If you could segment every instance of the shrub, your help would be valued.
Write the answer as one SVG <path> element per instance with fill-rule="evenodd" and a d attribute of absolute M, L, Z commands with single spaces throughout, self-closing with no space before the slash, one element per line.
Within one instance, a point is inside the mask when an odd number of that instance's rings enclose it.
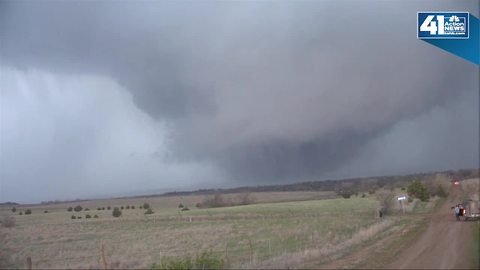
<path fill-rule="evenodd" d="M 67 210 L 68 212 L 72 212 L 73 210 L 73 208 L 72 207 L 68 207 Z"/>
<path fill-rule="evenodd" d="M 146 212 L 143 214 L 152 214 L 155 212 L 150 208 L 148 208 Z"/>
<path fill-rule="evenodd" d="M 111 206 L 107 206 L 107 210 L 111 210 Z"/>
<path fill-rule="evenodd" d="M 76 217 L 77 216 L 73 215 L 72 214 L 71 219 L 76 219 Z"/>
<path fill-rule="evenodd" d="M 375 195 L 379 202 L 380 206 L 380 211 L 381 211 L 383 215 L 387 215 L 391 213 L 393 209 L 394 205 L 394 193 L 390 191 L 383 191 L 381 192 L 377 192 L 376 195 Z"/>
<path fill-rule="evenodd" d="M 143 206 L 139 206 L 139 209 L 143 209 Z"/>
<path fill-rule="evenodd" d="M 78 205 L 76 206 L 75 206 L 73 210 L 76 212 L 80 212 L 83 208 L 79 205 Z"/>
<path fill-rule="evenodd" d="M 80 216 L 78 216 L 77 219 L 82 219 L 82 217 Z"/>
<path fill-rule="evenodd" d="M 94 215 L 93 219 L 94 218 L 98 218 L 98 215 Z"/>
<path fill-rule="evenodd" d="M 194 258 L 189 257 L 173 258 L 167 258 L 162 260 L 160 264 L 153 264 L 151 268 L 152 270 L 169 269 L 224 269 L 224 259 L 215 256 L 210 252 L 204 252 Z"/>
<path fill-rule="evenodd" d="M 233 205 L 231 201 L 224 198 L 222 194 L 218 193 L 211 198 L 206 197 L 202 202 L 196 204 L 197 207 L 200 208 L 209 208 L 220 207 L 231 206 Z"/>
<path fill-rule="evenodd" d="M 87 219 L 91 218 L 92 217 L 88 214 L 84 217 Z"/>
<path fill-rule="evenodd" d="M 448 196 L 448 195 L 444 188 L 440 185 L 438 185 L 437 188 L 436 195 L 443 198 Z"/>
<path fill-rule="evenodd" d="M 178 208 L 184 208 L 184 206 L 181 202 L 178 206 Z"/>
<path fill-rule="evenodd" d="M 89 208 L 85 208 L 84 211 L 89 211 L 90 209 Z"/>
<path fill-rule="evenodd" d="M 189 211 L 189 208 L 185 206 L 185 207 L 182 208 L 181 211 Z"/>
<path fill-rule="evenodd" d="M 363 192 L 361 196 L 363 198 L 365 198 L 366 196 Z"/>
<path fill-rule="evenodd" d="M 131 209 L 135 209 L 135 206 L 133 205 L 132 204 Z"/>
<path fill-rule="evenodd" d="M 376 191 L 373 189 L 369 190 L 368 192 L 370 195 L 375 194 Z"/>
<path fill-rule="evenodd" d="M 412 197 L 415 197 L 421 200 L 422 201 L 426 201 L 429 199 L 429 195 L 427 190 L 425 186 L 419 181 L 415 180 L 408 186 L 407 191 L 408 195 Z"/>
<path fill-rule="evenodd" d="M 124 206 L 122 206 L 119 208 L 123 210 L 124 208 Z"/>
<path fill-rule="evenodd" d="M 26 209 L 25 211 L 25 215 L 29 215 L 33 212 L 29 209 Z"/>
<path fill-rule="evenodd" d="M 351 197 L 352 194 L 353 196 L 353 192 L 348 190 L 342 190 L 337 192 L 338 195 L 343 197 L 343 198 L 347 199 Z"/>
<path fill-rule="evenodd" d="M 130 209 L 130 206 L 128 205 L 127 204 L 126 209 Z"/>
<path fill-rule="evenodd" d="M 1 219 L 0 218 L 0 223 L 3 227 L 8 228 L 14 227 L 15 225 L 15 218 L 12 216 L 6 216 Z"/>
<path fill-rule="evenodd" d="M 19 215 L 23 215 L 23 212 L 21 211 L 20 210 Z"/>
<path fill-rule="evenodd" d="M 250 193 L 242 193 L 237 196 L 238 204 L 241 205 L 248 205 L 254 203 L 255 199 Z"/>
<path fill-rule="evenodd" d="M 120 217 L 122 215 L 122 211 L 117 207 L 114 207 L 113 211 L 112 212 L 113 217 Z"/>
<path fill-rule="evenodd" d="M 144 209 L 149 209 L 150 207 L 151 206 L 147 203 L 144 203 L 143 206 Z"/>
<path fill-rule="evenodd" d="M 48 210 L 44 210 L 44 213 L 48 213 Z"/>
<path fill-rule="evenodd" d="M 99 210 L 99 211 L 103 209 L 99 207 L 96 209 Z"/>
<path fill-rule="evenodd" d="M 10 210 L 14 213 L 16 212 L 16 207 L 14 207 Z"/>
<path fill-rule="evenodd" d="M 404 187 L 402 187 L 401 190 L 404 191 L 407 189 Z"/>

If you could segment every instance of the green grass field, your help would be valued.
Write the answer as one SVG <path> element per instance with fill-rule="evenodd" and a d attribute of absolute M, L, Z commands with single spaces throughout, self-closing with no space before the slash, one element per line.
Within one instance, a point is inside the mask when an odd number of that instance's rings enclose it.
<path fill-rule="evenodd" d="M 156 203 L 151 203 L 156 214 L 144 215 L 142 209 L 124 210 L 121 218 L 113 218 L 108 210 L 88 210 L 89 215 L 100 215 L 98 219 L 71 220 L 72 213 L 84 216 L 87 212 L 67 212 L 65 206 L 47 206 L 50 212 L 44 215 L 41 207 L 33 207 L 33 215 L 15 215 L 17 225 L 12 228 L 1 228 L 2 253 L 9 255 L 13 267 L 24 267 L 25 257 L 31 257 L 35 268 L 99 268 L 100 246 L 105 245 L 105 254 L 107 261 L 111 266 L 119 268 L 146 268 L 167 258 L 191 256 L 204 251 L 211 251 L 213 255 L 224 259 L 229 267 L 250 267 L 263 264 L 280 257 L 323 246 L 348 248 L 340 245 L 362 230 L 380 222 L 374 216 L 377 203 L 373 197 L 362 198 L 354 196 L 350 199 L 338 199 L 267 203 L 231 207 L 200 209 L 191 206 L 189 211 L 181 212 L 175 204 L 163 204 L 162 208 Z M 108 201 L 111 206 L 127 205 L 125 201 Z M 90 209 L 96 209 L 95 200 L 87 203 Z M 98 207 L 105 206 L 104 202 L 98 201 Z"/>

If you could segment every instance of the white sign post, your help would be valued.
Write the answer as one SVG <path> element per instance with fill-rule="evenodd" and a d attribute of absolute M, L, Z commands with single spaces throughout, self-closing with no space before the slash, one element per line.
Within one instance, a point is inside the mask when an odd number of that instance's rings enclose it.
<path fill-rule="evenodd" d="M 400 206 L 401 204 L 403 214 L 405 214 L 405 208 L 403 202 L 405 199 L 406 201 L 406 196 L 404 195 L 402 196 L 400 196 L 397 198 L 400 203 Z"/>

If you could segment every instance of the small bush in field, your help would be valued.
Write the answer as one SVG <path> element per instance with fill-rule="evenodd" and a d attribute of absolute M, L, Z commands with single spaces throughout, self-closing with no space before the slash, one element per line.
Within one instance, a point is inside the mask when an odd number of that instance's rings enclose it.
<path fill-rule="evenodd" d="M 20 210 L 19 215 L 23 215 L 23 212 L 21 211 Z"/>
<path fill-rule="evenodd" d="M 33 212 L 29 209 L 25 210 L 25 215 L 29 215 Z"/>
<path fill-rule="evenodd" d="M 89 211 L 90 209 L 89 208 L 85 208 L 84 211 Z"/>
<path fill-rule="evenodd" d="M 107 210 L 111 210 L 111 206 L 107 206 Z"/>
<path fill-rule="evenodd" d="M 71 219 L 76 219 L 76 217 L 77 216 L 73 215 L 72 214 Z"/>
<path fill-rule="evenodd" d="M 122 215 L 122 211 L 117 207 L 114 207 L 113 211 L 112 212 L 112 216 L 115 217 L 120 217 Z"/>
<path fill-rule="evenodd" d="M 97 209 L 98 211 L 102 210 L 102 208 L 98 207 Z"/>
<path fill-rule="evenodd" d="M 44 213 L 48 213 L 48 210 L 44 210 Z"/>
<path fill-rule="evenodd" d="M 139 206 L 139 209 L 143 209 L 143 206 Z"/>
<path fill-rule="evenodd" d="M 82 217 L 80 216 L 78 216 L 77 219 L 82 219 Z"/>
<path fill-rule="evenodd" d="M 155 212 L 150 208 L 148 208 L 146 212 L 143 214 L 152 214 Z"/>
<path fill-rule="evenodd" d="M 123 210 L 124 208 L 124 206 L 122 206 L 119 208 Z"/>
<path fill-rule="evenodd" d="M 184 206 L 181 202 L 178 206 L 178 208 L 183 208 Z"/>
<path fill-rule="evenodd" d="M 72 207 L 68 207 L 67 210 L 68 212 L 72 212 L 73 210 L 73 208 Z"/>
<path fill-rule="evenodd" d="M 16 212 L 16 207 L 14 207 L 10 210 L 14 213 Z"/>
<path fill-rule="evenodd" d="M 215 256 L 210 252 L 204 252 L 199 255 L 193 258 L 189 257 L 171 258 L 164 259 L 160 264 L 153 264 L 151 268 L 152 270 L 169 269 L 224 269 L 224 259 Z"/>
<path fill-rule="evenodd" d="M 360 196 L 363 198 L 367 197 L 366 196 L 364 193 Z"/>
<path fill-rule="evenodd" d="M 132 204 L 131 209 L 135 209 L 135 206 L 133 205 Z"/>
<path fill-rule="evenodd" d="M 130 209 L 130 206 L 128 205 L 127 204 L 126 209 Z"/>
<path fill-rule="evenodd" d="M 93 219 L 94 218 L 98 218 L 98 215 L 94 215 Z"/>
<path fill-rule="evenodd" d="M 147 203 L 144 203 L 143 206 L 144 209 L 149 209 L 150 207 L 151 206 Z"/>
<path fill-rule="evenodd" d="M 84 217 L 88 219 L 91 218 L 91 215 L 88 214 Z"/>
<path fill-rule="evenodd" d="M 76 212 L 80 212 L 83 208 L 79 205 L 75 206 L 75 208 L 73 210 Z"/>
<path fill-rule="evenodd" d="M 189 208 L 185 206 L 185 207 L 182 208 L 181 211 L 189 211 Z"/>

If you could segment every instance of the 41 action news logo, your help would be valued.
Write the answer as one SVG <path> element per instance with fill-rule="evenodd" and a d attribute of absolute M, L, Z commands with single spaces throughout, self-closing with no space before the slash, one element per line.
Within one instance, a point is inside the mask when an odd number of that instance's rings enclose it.
<path fill-rule="evenodd" d="M 469 39 L 469 12 L 417 12 L 417 37 L 420 39 Z"/>

